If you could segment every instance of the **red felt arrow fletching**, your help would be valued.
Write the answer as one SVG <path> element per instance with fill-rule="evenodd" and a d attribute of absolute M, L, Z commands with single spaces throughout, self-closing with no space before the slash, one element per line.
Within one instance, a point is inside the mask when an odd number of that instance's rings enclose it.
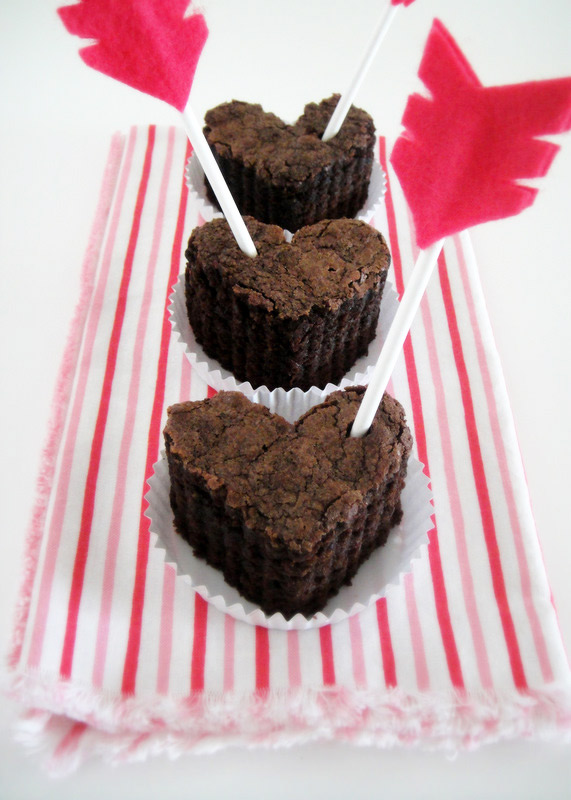
<path fill-rule="evenodd" d="M 165 101 L 182 112 L 187 102 L 200 55 L 209 33 L 203 15 L 196 13 L 184 16 L 189 4 L 187 0 L 82 0 L 77 4 L 59 8 L 58 12 L 67 30 L 74 35 L 95 40 L 94 44 L 80 50 L 80 56 L 87 65 L 130 86 Z"/>
<path fill-rule="evenodd" d="M 394 145 L 391 161 L 412 212 L 419 247 L 423 248 L 444 237 L 479 223 L 516 214 L 532 204 L 538 190 L 515 182 L 521 179 L 545 176 L 559 147 L 534 137 L 563 132 L 571 129 L 571 78 L 566 78 L 484 88 L 454 40 L 441 23 L 435 19 L 428 39 L 419 70 L 419 76 L 431 93 L 430 99 L 414 93 L 409 99 L 402 120 L 405 130 Z"/>

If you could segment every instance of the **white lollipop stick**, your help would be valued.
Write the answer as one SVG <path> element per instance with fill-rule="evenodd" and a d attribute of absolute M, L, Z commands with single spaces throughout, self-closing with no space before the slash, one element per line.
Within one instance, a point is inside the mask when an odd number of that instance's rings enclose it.
<path fill-rule="evenodd" d="M 197 156 L 240 249 L 249 256 L 253 257 L 257 255 L 257 250 L 217 163 L 203 133 L 202 128 L 195 116 L 189 104 L 187 104 L 182 114 L 186 131 Z"/>
<path fill-rule="evenodd" d="M 400 5 L 394 5 L 390 2 L 372 39 L 355 76 L 349 87 L 340 98 L 322 137 L 322 141 L 327 141 L 335 136 L 340 129 L 350 108 L 354 98 L 375 56 L 379 46 L 389 28 Z"/>
<path fill-rule="evenodd" d="M 373 371 L 372 377 L 363 397 L 351 430 L 351 436 L 356 438 L 364 435 L 370 428 L 399 355 L 443 245 L 445 239 L 441 239 L 420 252 L 409 281 Z"/>

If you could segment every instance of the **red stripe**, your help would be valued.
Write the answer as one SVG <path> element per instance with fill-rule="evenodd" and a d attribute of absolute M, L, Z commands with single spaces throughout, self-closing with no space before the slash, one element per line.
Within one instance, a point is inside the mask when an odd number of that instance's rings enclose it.
<path fill-rule="evenodd" d="M 204 690 L 205 661 L 206 651 L 207 627 L 208 603 L 203 597 L 195 592 L 194 603 L 194 633 L 191 664 L 191 692 Z"/>
<path fill-rule="evenodd" d="M 460 273 L 469 310 L 470 325 L 474 331 L 480 369 L 484 383 L 493 436 L 513 534 L 513 539 L 520 571 L 522 592 L 534 641 L 544 680 L 550 683 L 554 678 L 546 641 L 537 607 L 534 602 L 530 571 L 523 540 L 514 486 L 511 478 L 503 432 L 499 418 L 494 389 L 494 381 L 491 376 L 482 335 L 478 324 L 474 298 L 468 273 L 468 267 L 461 235 L 454 238 L 460 269 Z"/>
<path fill-rule="evenodd" d="M 335 685 L 336 680 L 335 671 L 331 626 L 327 625 L 319 628 L 320 642 L 322 663 L 323 685 L 328 686 Z"/>
<path fill-rule="evenodd" d="M 507 647 L 514 682 L 517 688 L 522 689 L 528 688 L 514 624 L 509 606 L 487 482 L 479 440 L 471 390 L 449 281 L 444 253 L 442 253 L 438 262 L 438 270 L 456 367 L 459 379 L 472 466 L 479 503 L 484 534 L 490 565 L 493 586 Z"/>
<path fill-rule="evenodd" d="M 146 479 L 151 476 L 153 465 L 158 459 L 161 421 L 163 410 L 169 343 L 171 332 L 168 311 L 168 299 L 179 271 L 188 195 L 188 191 L 183 179 L 181 189 L 178 217 L 171 254 L 171 262 L 165 294 L 165 306 L 153 405 L 147 440 L 148 442 L 145 470 Z M 146 481 L 142 491 L 139 530 L 139 534 L 129 634 L 123 672 L 122 691 L 126 694 L 134 694 L 139 656 L 149 543 L 149 521 L 144 515 L 147 506 L 144 498 L 147 488 Z M 185 160 L 189 157 L 191 152 L 190 145 L 187 145 Z"/>
<path fill-rule="evenodd" d="M 92 444 L 86 481 L 79 537 L 76 552 L 71 586 L 65 635 L 60 666 L 60 672 L 63 678 L 69 678 L 71 674 L 77 628 L 77 623 L 87 560 L 93 517 L 96 490 L 101 456 L 119 344 L 125 313 L 129 285 L 140 226 L 140 221 L 148 183 L 155 137 L 155 126 L 149 126 L 147 144 L 141 179 L 138 190 L 133 220 L 129 238 L 108 351 L 101 395 Z"/>
<path fill-rule="evenodd" d="M 217 390 L 210 386 L 207 386 L 207 397 L 209 398 L 213 397 L 217 394 Z"/>
<path fill-rule="evenodd" d="M 154 292 L 153 288 L 159 254 L 159 248 L 164 231 L 165 209 L 172 164 L 175 131 L 172 127 L 168 133 L 166 153 L 157 199 L 157 206 L 144 279 L 144 287 L 140 297 L 138 315 L 134 334 L 134 346 L 131 358 L 132 362 L 126 399 L 127 412 L 118 442 L 117 474 L 113 491 L 113 498 L 102 582 L 100 608 L 92 676 L 93 683 L 98 687 L 102 686 L 108 647 L 114 586 L 116 576 L 117 558 L 120 543 L 121 525 L 127 496 L 128 466 L 135 434 L 136 414 L 140 394 L 146 335 Z M 140 258 L 137 271 L 143 274 L 143 257 Z"/>
<path fill-rule="evenodd" d="M 256 625 L 255 632 L 255 670 L 256 690 L 259 692 L 265 692 L 269 689 L 270 675 L 270 661 L 269 638 L 269 632 L 267 628 Z"/>
<path fill-rule="evenodd" d="M 88 369 L 92 354 L 93 335 L 97 325 L 101 292 L 108 278 L 108 240 L 104 247 L 101 240 L 101 267 L 96 281 L 95 276 L 99 254 L 95 245 L 96 230 L 94 226 L 93 255 L 96 260 L 90 265 L 94 272 L 90 272 L 86 261 L 81 277 L 82 292 L 62 363 L 54 400 L 55 414 L 51 429 L 49 445 L 45 453 L 47 460 L 41 471 L 42 478 L 38 485 L 38 504 L 34 513 L 26 552 L 31 552 L 33 561 L 29 566 L 37 566 L 39 544 L 47 518 L 48 490 L 53 492 L 51 518 L 46 528 L 47 544 L 44 562 L 41 569 L 39 587 L 28 654 L 28 664 L 32 669 L 39 665 L 47 625 L 49 601 L 61 538 L 63 512 L 68 496 L 73 448 L 75 444 Z M 117 174 L 112 178 L 110 161 L 103 181 L 109 192 L 104 205 L 111 204 L 112 212 L 107 220 L 106 214 L 98 219 L 97 224 L 101 226 L 100 234 L 113 240 L 118 216 L 121 212 L 124 196 L 124 185 L 130 170 L 134 137 L 133 132 L 129 136 L 122 162 L 116 161 Z M 58 438 L 64 433 L 64 411 L 69 416 L 70 424 L 63 440 L 59 476 L 55 473 Z M 123 143 L 114 138 L 113 144 L 119 146 L 118 159 L 123 155 Z M 31 601 L 31 586 L 30 593 L 25 602 Z M 78 375 L 72 374 L 79 365 Z"/>
<path fill-rule="evenodd" d="M 81 739 L 87 730 L 87 724 L 83 722 L 74 722 L 65 735 L 58 744 L 53 753 L 53 760 L 57 763 L 61 758 L 70 756 L 78 748 Z"/>
<path fill-rule="evenodd" d="M 381 650 L 382 654 L 385 683 L 387 688 L 395 688 L 397 685 L 396 668 L 388 617 L 387 603 L 386 598 L 382 598 L 376 602 L 377 619 Z"/>
<path fill-rule="evenodd" d="M 447 664 L 452 684 L 458 688 L 463 688 L 464 683 L 458 651 L 452 627 L 439 547 L 438 534 L 435 520 L 433 517 L 434 527 L 429 535 L 430 541 L 428 552 L 434 593 L 435 605 Z M 403 349 L 412 407 L 415 438 L 419 460 L 425 465 L 428 475 L 430 473 L 420 391 L 412 341 L 410 335 L 406 338 Z M 386 207 L 393 266 L 397 291 L 401 297 L 404 290 L 402 263 L 399 245 L 395 211 L 386 156 L 386 143 L 384 137 L 380 137 L 380 158 L 383 169 L 387 177 Z"/>

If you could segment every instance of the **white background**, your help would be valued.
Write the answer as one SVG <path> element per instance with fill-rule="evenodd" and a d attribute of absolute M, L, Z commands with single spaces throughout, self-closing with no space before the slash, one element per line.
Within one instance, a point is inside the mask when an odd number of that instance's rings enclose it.
<path fill-rule="evenodd" d="M 111 134 L 135 123 L 179 123 L 173 109 L 88 69 L 76 55 L 81 42 L 67 34 L 55 13 L 55 0 L 0 0 L 0 455 L 0 604 L 0 646 L 7 649 L 40 453 L 46 434 L 52 393 L 70 321 L 79 292 L 79 275 Z M 11 727 L 18 709 L 7 699 L 0 705 L 0 799 L 41 798 L 216 798 L 432 798 L 562 798 L 571 796 L 571 755 L 568 746 L 509 742 L 450 760 L 440 754 L 375 750 L 320 744 L 279 751 L 226 751 L 213 756 L 188 757 L 172 764 L 162 757 L 143 764 L 112 768 L 94 761 L 64 780 L 52 781 L 41 772 L 38 755 L 29 755 L 12 741 Z M 570 535 L 569 480 L 571 473 L 570 403 L 571 283 L 571 136 L 558 137 L 562 147 L 533 207 L 517 217 L 481 226 L 471 231 L 488 308 L 507 382 L 541 545 L 568 653 L 571 643 Z M 387 0 L 202 0 L 210 31 L 192 89 L 193 108 L 200 117 L 208 108 L 232 97 L 260 103 L 288 120 L 297 117 L 305 103 L 344 89 Z M 379 132 L 396 137 L 407 95 L 420 87 L 415 73 L 433 17 L 439 17 L 457 40 L 484 85 L 571 75 L 571 0 L 419 0 L 409 8 L 401 9 L 356 101 L 374 116 Z"/>

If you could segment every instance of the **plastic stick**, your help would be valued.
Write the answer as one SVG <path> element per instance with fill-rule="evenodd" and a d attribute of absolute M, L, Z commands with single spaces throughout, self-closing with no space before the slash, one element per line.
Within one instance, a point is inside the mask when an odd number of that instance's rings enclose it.
<path fill-rule="evenodd" d="M 202 128 L 195 116 L 189 104 L 187 104 L 182 114 L 186 131 L 191 143 L 222 210 L 230 227 L 238 245 L 243 252 L 252 257 L 257 256 L 257 250 L 217 163 L 203 133 Z"/>
<path fill-rule="evenodd" d="M 322 141 L 327 141 L 335 136 L 340 129 L 350 108 L 356 94 L 376 54 L 381 42 L 386 34 L 400 6 L 389 3 L 366 51 L 357 72 L 347 90 L 341 96 L 322 137 Z"/>
<path fill-rule="evenodd" d="M 351 437 L 361 437 L 369 430 L 407 335 L 445 240 L 441 239 L 420 252 L 396 314 L 388 333 L 371 378 L 362 400 L 351 430 Z"/>

